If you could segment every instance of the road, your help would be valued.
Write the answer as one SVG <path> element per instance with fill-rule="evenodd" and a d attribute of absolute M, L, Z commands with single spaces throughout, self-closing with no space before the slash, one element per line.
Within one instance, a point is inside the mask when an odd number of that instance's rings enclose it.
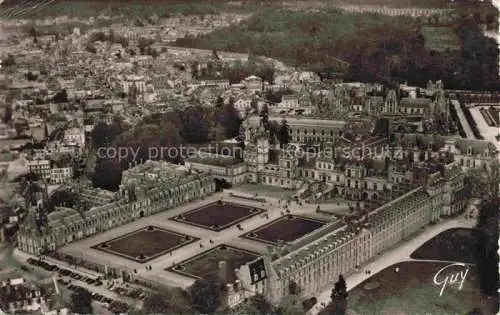
<path fill-rule="evenodd" d="M 462 110 L 458 101 L 456 100 L 451 100 L 451 102 L 455 109 L 459 118 L 461 124 L 463 128 L 467 138 L 471 139 L 475 139 L 474 133 L 473 133 L 471 128 Z"/>
<path fill-rule="evenodd" d="M 469 228 L 473 226 L 475 222 L 474 220 L 467 220 L 461 217 L 440 222 L 435 225 L 426 227 L 424 232 L 414 237 L 413 239 L 400 243 L 398 247 L 389 250 L 376 257 L 373 261 L 361 266 L 360 271 L 350 274 L 345 277 L 347 285 L 348 291 L 352 289 L 370 277 L 388 267 L 399 262 L 411 260 L 410 254 L 423 244 L 438 234 L 452 228 Z M 330 298 L 332 288 L 330 287 L 321 292 L 317 297 L 318 301 L 315 307 L 312 308 L 308 313 L 308 315 L 317 315 L 321 309 L 321 303 L 329 304 L 331 299 Z M 370 275 L 365 274 L 366 269 L 371 271 Z"/>
<path fill-rule="evenodd" d="M 23 265 L 30 267 L 27 263 L 21 263 L 14 253 L 14 248 L 6 246 L 0 245 L 0 256 L 1 268 L 10 269 L 14 272 L 19 274 L 29 282 L 38 283 L 42 282 L 46 283 L 48 279 L 52 277 L 52 273 L 40 268 L 34 267 L 29 271 L 22 270 L 20 267 Z M 119 296 L 115 293 L 101 288 L 94 287 L 80 281 L 72 280 L 72 283 L 86 288 L 91 292 L 95 292 L 112 299 L 124 301 L 123 297 Z M 114 314 L 97 301 L 93 301 L 92 304 L 94 312 L 103 315 L 109 315 Z M 72 291 L 67 289 L 64 285 L 57 285 L 61 293 L 63 301 L 69 305 L 71 298 Z M 137 304 L 137 300 L 130 304 L 133 306 Z"/>

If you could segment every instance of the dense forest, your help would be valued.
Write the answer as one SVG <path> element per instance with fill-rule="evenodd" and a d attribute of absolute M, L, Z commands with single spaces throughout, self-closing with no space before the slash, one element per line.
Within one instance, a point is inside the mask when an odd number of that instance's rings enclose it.
<path fill-rule="evenodd" d="M 482 34 L 481 17 L 470 14 L 465 14 L 445 25 L 437 20 L 436 26 L 447 29 L 458 41 L 457 49 L 434 50 L 426 44 L 427 40 L 422 31 L 424 24 L 421 20 L 408 17 L 392 17 L 373 14 L 347 14 L 333 9 L 314 13 L 294 12 L 284 10 L 268 9 L 257 13 L 237 27 L 223 29 L 197 37 L 188 37 L 177 40 L 176 45 L 188 47 L 233 51 L 273 57 L 291 65 L 317 71 L 331 70 L 344 72 L 345 80 L 360 81 L 380 81 L 386 79 L 400 79 L 414 85 L 423 86 L 430 80 L 443 79 L 447 88 L 458 89 L 480 89 L 491 90 L 499 88 L 498 71 L 498 49 L 496 43 Z"/>

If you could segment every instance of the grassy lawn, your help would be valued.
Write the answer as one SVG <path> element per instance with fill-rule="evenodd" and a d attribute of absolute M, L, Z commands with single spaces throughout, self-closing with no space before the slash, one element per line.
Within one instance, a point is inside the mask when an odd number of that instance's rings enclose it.
<path fill-rule="evenodd" d="M 433 238 L 425 243 L 411 254 L 411 258 L 420 259 L 450 261 L 454 261 L 468 263 L 474 263 L 473 251 L 475 251 L 475 237 L 472 233 L 473 229 L 455 228 L 443 232 L 437 235 Z"/>
<path fill-rule="evenodd" d="M 258 241 L 271 244 L 278 244 L 279 240 L 286 242 L 292 242 L 306 235 L 323 226 L 326 222 L 303 217 L 291 215 L 287 215 L 254 230 L 245 235 L 244 238 L 252 239 Z"/>
<path fill-rule="evenodd" d="M 217 231 L 227 228 L 255 215 L 265 212 L 264 209 L 250 207 L 233 203 L 223 202 L 221 205 L 216 202 L 192 210 L 181 215 L 171 218 L 172 220 L 205 228 Z"/>
<path fill-rule="evenodd" d="M 436 51 L 446 51 L 447 48 L 451 51 L 458 50 L 460 49 L 460 40 L 454 32 L 451 27 L 443 27 L 425 26 L 421 28 L 425 39 L 425 44 L 428 49 Z"/>
<path fill-rule="evenodd" d="M 228 264 L 227 270 L 228 272 L 226 275 L 231 283 L 236 280 L 236 276 L 234 270 L 247 263 L 257 258 L 258 254 L 241 249 L 225 245 L 221 245 L 212 249 L 195 256 L 187 260 L 165 270 L 181 274 L 187 276 L 195 278 L 210 279 L 214 280 L 218 279 L 219 273 L 219 264 L 222 260 Z"/>
<path fill-rule="evenodd" d="M 396 265 L 391 266 L 368 279 L 349 292 L 348 303 L 348 308 L 356 314 L 409 315 L 460 315 L 465 314 L 475 308 L 480 308 L 484 314 L 494 314 L 495 303 L 480 293 L 477 286 L 476 273 L 472 266 L 466 277 L 462 290 L 458 291 L 458 284 L 453 284 L 448 286 L 441 297 L 439 295 L 441 287 L 433 284 L 434 274 L 449 263 L 413 262 L 398 263 L 399 272 L 395 272 Z M 370 290 L 365 289 L 366 284 L 378 282 L 380 287 Z M 450 274 L 456 272 L 456 270 L 450 270 Z"/>
<path fill-rule="evenodd" d="M 162 255 L 168 252 L 198 240 L 198 238 L 191 237 L 186 235 L 170 231 L 155 227 L 148 227 L 99 244 L 92 247 L 99 250 L 124 257 L 139 262 L 146 262 Z"/>

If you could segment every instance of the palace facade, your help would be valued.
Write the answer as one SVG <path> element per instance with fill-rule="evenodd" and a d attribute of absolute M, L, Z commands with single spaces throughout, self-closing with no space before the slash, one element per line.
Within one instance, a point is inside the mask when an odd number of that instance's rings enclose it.
<path fill-rule="evenodd" d="M 359 134 L 352 134 L 352 124 L 345 125 L 330 121 L 323 124 L 301 119 L 287 121 L 290 126 L 292 142 L 285 149 L 270 144 L 269 135 L 258 119 L 251 119 L 246 122 L 245 133 L 245 146 L 242 160 L 235 157 L 204 153 L 187 159 L 186 163 L 190 168 L 201 171 L 209 171 L 215 177 L 226 181 L 231 184 L 237 184 L 245 182 L 275 186 L 288 189 L 311 190 L 311 198 L 340 196 L 362 206 L 365 201 L 369 201 L 373 204 L 381 205 L 397 197 L 422 184 L 420 179 L 416 178 L 413 169 L 418 168 L 425 169 L 432 164 L 436 165 L 455 161 L 465 171 L 471 168 L 484 168 L 495 159 L 498 154 L 494 145 L 487 141 L 432 135 L 410 134 L 395 134 L 389 138 L 385 137 L 363 135 L 361 131 L 369 134 L 370 130 L 361 130 Z M 306 139 L 313 142 L 307 146 L 299 144 L 308 134 L 313 138 Z M 319 190 L 306 188 L 313 184 L 323 189 Z"/>
<path fill-rule="evenodd" d="M 31 209 L 20 227 L 17 238 L 18 248 L 23 251 L 35 255 L 54 250 L 71 242 L 118 227 L 142 217 L 151 215 L 184 204 L 215 192 L 215 185 L 214 178 L 210 175 L 187 170 L 183 167 L 163 162 L 148 161 L 145 163 L 124 171 L 119 191 L 110 198 L 109 193 L 89 188 L 75 188 L 74 191 L 84 200 L 93 199 L 92 208 L 85 210 L 59 207 L 53 213 L 43 214 L 43 206 L 36 209 Z"/>
<path fill-rule="evenodd" d="M 289 295 L 292 282 L 300 289 L 301 296 L 313 296 L 335 282 L 340 274 L 350 274 L 371 258 L 410 236 L 429 224 L 438 222 L 441 217 L 463 212 L 467 206 L 468 190 L 463 184 L 464 174 L 457 163 L 450 163 L 441 170 L 426 177 L 425 184 L 416 188 L 378 208 L 355 215 L 344 221 L 331 222 L 301 240 L 286 245 L 281 249 L 284 254 L 277 258 L 267 255 L 263 255 L 265 270 L 259 276 L 246 272 L 247 266 L 242 266 L 239 271 L 239 283 L 251 292 L 264 294 L 272 303 L 278 303 L 283 296 Z"/>

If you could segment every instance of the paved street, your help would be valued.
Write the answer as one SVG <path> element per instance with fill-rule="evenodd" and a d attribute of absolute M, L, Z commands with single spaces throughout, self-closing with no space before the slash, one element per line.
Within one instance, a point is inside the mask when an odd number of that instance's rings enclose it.
<path fill-rule="evenodd" d="M 28 281 L 36 283 L 50 281 L 51 273 L 40 268 L 34 267 L 32 271 L 26 271 L 20 269 L 21 264 L 16 258 L 14 254 L 13 248 L 5 246 L 0 246 L 0 263 L 1 261 L 0 271 L 4 271 L 9 272 L 9 270 L 16 273 L 20 275 Z M 96 301 L 92 302 L 93 309 L 96 314 L 104 315 L 108 315 L 113 314 L 101 304 Z M 70 298 L 72 291 L 68 290 L 65 286 L 59 285 L 58 287 L 61 293 L 63 299 L 66 303 L 70 304 Z M 94 290 L 90 289 L 91 292 L 95 292 Z M 109 297 L 111 296 L 105 295 Z"/>
<path fill-rule="evenodd" d="M 410 258 L 411 253 L 423 244 L 438 234 L 451 228 L 468 227 L 472 227 L 476 221 L 472 220 L 466 220 L 462 217 L 444 221 L 433 226 L 427 226 L 423 232 L 412 239 L 401 243 L 395 248 L 383 253 L 372 261 L 366 264 L 361 266 L 361 270 L 346 276 L 347 289 L 349 290 L 355 287 L 370 277 L 384 269 L 396 263 L 413 259 Z M 316 296 L 318 300 L 317 304 L 308 313 L 308 315 L 316 315 L 322 308 L 320 307 L 321 303 L 329 304 L 331 292 L 334 283 Z M 371 270 L 371 274 L 366 276 L 365 272 L 367 270 Z"/>
<path fill-rule="evenodd" d="M 119 295 L 114 292 L 109 290 L 102 286 L 98 286 L 90 285 L 82 281 L 76 280 L 69 277 L 59 276 L 55 273 L 50 272 L 38 267 L 28 265 L 25 261 L 29 258 L 33 258 L 36 259 L 36 257 L 31 255 L 26 254 L 15 249 L 10 255 L 9 261 L 11 265 L 17 264 L 20 266 L 20 261 L 24 265 L 33 268 L 33 272 L 22 271 L 23 275 L 35 280 L 30 275 L 35 275 L 37 280 L 49 278 L 56 274 L 56 278 L 59 278 L 72 282 L 70 283 L 85 288 L 90 292 L 94 292 L 109 298 L 128 303 L 132 305 L 136 304 L 139 301 Z M 59 263 L 58 266 L 73 271 L 82 275 L 90 275 L 79 267 L 75 269 L 74 267 L 70 268 L 69 267 Z M 64 285 L 59 285 L 59 289 L 68 291 L 68 297 L 72 291 L 67 290 Z M 44 259 L 49 263 L 55 264 L 53 260 Z"/>

